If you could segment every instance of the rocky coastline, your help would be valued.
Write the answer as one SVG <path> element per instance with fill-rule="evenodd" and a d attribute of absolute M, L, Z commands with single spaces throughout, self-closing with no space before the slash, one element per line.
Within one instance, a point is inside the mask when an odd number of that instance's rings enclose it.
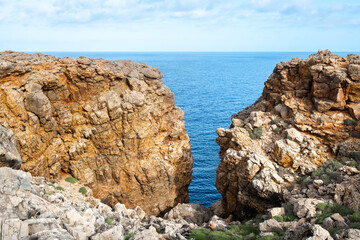
<path fill-rule="evenodd" d="M 98 60 L 81 57 L 77 59 L 51 57 L 46 55 L 17 53 L 11 51 L 0 53 L 0 235 L 1 239 L 74 239 L 78 240 L 147 239 L 220 239 L 301 240 L 360 239 L 360 57 L 353 54 L 343 57 L 322 50 L 306 59 L 295 58 L 290 61 L 278 63 L 266 82 L 262 96 L 252 105 L 232 116 L 232 124 L 229 129 L 216 129 L 221 161 L 217 170 L 216 186 L 223 198 L 208 208 L 187 202 L 192 170 L 192 158 L 189 139 L 185 131 L 182 111 L 174 105 L 174 96 L 161 80 L 162 75 L 159 70 L 141 63 Z"/>

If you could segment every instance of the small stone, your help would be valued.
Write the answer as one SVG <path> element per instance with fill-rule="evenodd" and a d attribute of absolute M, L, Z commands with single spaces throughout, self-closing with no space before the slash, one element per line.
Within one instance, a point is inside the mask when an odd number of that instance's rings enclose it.
<path fill-rule="evenodd" d="M 339 213 L 335 213 L 330 216 L 334 221 L 338 221 L 345 222 L 345 220 Z"/>
<path fill-rule="evenodd" d="M 285 216 L 285 209 L 282 207 L 275 207 L 277 208 L 272 208 L 268 210 L 268 214 L 270 218 L 273 218 L 275 216 Z"/>
<path fill-rule="evenodd" d="M 274 219 L 269 219 L 259 224 L 259 228 L 261 232 L 274 232 L 279 233 L 283 232 L 283 230 L 280 224 Z"/>
<path fill-rule="evenodd" d="M 331 217 L 327 217 L 327 219 L 326 217 L 322 223 L 322 227 L 327 230 L 331 230 L 334 226 L 334 222 Z"/>

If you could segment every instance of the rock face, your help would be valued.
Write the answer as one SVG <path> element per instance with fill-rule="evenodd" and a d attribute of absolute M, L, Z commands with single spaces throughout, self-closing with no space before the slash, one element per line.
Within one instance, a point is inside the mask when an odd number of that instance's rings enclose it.
<path fill-rule="evenodd" d="M 16 53 L 8 51 L 0 53 L 0 125 L 13 133 L 13 138 L 18 141 L 18 149 L 23 161 L 22 169 L 35 175 L 59 180 L 63 173 L 71 175 L 92 189 L 95 196 L 112 205 L 118 202 L 125 203 L 127 207 L 141 206 L 147 214 L 158 214 L 179 203 L 188 201 L 188 186 L 192 178 L 192 157 L 189 139 L 185 131 L 182 110 L 174 105 L 174 96 L 161 80 L 162 75 L 158 69 L 143 64 L 130 61 L 108 61 L 101 59 L 96 60 L 80 57 L 76 59 L 60 58 L 39 54 Z M 14 153 L 14 159 L 20 159 Z"/>
<path fill-rule="evenodd" d="M 273 72 L 266 82 L 262 96 L 251 106 L 232 116 L 232 124 L 230 129 L 217 129 L 217 142 L 220 146 L 221 161 L 217 170 L 217 178 L 216 185 L 218 190 L 223 196 L 222 207 L 227 214 L 235 214 L 237 218 L 248 217 L 258 212 L 264 212 L 269 208 L 281 204 L 286 187 L 294 183 L 298 174 L 310 173 L 326 161 L 347 158 L 358 161 L 360 154 L 360 128 L 359 124 L 360 116 L 360 56 L 352 55 L 345 57 L 337 56 L 326 50 L 317 53 L 304 60 L 295 58 L 290 61 L 278 63 Z"/>

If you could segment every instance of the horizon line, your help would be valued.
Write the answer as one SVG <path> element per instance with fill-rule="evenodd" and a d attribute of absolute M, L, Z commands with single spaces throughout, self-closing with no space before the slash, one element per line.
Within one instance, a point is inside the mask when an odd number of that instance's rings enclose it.
<path fill-rule="evenodd" d="M 64 51 L 51 51 L 47 50 L 43 51 L 24 51 L 18 50 L 20 51 L 8 50 L 1 50 L 2 52 L 9 51 L 19 52 L 30 53 L 310 53 L 314 52 L 316 53 L 320 50 L 324 50 L 322 49 L 317 49 L 319 50 L 293 51 L 272 51 L 274 50 L 266 51 L 262 51 L 258 50 L 252 51 L 72 51 L 68 50 Z M 349 53 L 349 52 L 360 53 L 360 50 L 354 50 L 356 51 L 350 50 L 330 50 L 330 51 L 334 53 L 334 52 Z M 325 50 L 329 50 L 330 49 L 323 49 Z"/>

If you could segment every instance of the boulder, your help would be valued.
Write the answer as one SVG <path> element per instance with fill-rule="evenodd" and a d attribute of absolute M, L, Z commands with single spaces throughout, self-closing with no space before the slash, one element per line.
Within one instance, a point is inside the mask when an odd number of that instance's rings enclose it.
<path fill-rule="evenodd" d="M 193 204 L 179 204 L 174 208 L 164 215 L 165 220 L 166 219 L 182 219 L 188 222 L 189 223 L 193 223 L 199 225 L 201 225 L 209 221 L 211 216 L 211 212 L 210 209 L 200 205 L 201 204 L 197 204 L 191 203 Z"/>
<path fill-rule="evenodd" d="M 32 235 L 24 239 L 29 240 L 76 240 L 64 229 L 54 229 L 50 230 L 45 230 Z"/>
<path fill-rule="evenodd" d="M 300 198 L 298 199 L 293 199 L 292 202 L 294 206 L 294 213 L 295 213 L 297 217 L 302 218 L 307 217 L 305 218 L 313 217 L 316 213 L 316 208 L 317 204 L 322 203 L 324 202 L 322 200 L 307 198 Z"/>
<path fill-rule="evenodd" d="M 215 215 L 210 219 L 209 224 L 209 228 L 213 231 L 226 231 L 228 230 L 227 227 L 229 224 L 224 220 Z"/>
<path fill-rule="evenodd" d="M 274 207 L 276 208 L 272 208 L 268 210 L 268 214 L 270 218 L 273 218 L 275 216 L 284 216 L 285 214 L 285 209 L 282 207 Z"/>
<path fill-rule="evenodd" d="M 156 240 L 160 239 L 160 235 L 159 235 L 154 227 L 150 227 L 150 228 L 137 233 L 135 235 L 132 239 L 135 240 Z"/>
<path fill-rule="evenodd" d="M 279 223 L 274 219 L 268 219 L 270 220 L 265 220 L 265 221 L 259 224 L 259 230 L 262 232 L 274 232 L 279 233 L 283 232 L 283 229 Z"/>
<path fill-rule="evenodd" d="M 328 231 L 327 231 L 320 226 L 318 225 L 312 225 L 308 223 L 306 223 L 299 226 L 294 229 L 289 229 L 285 232 L 284 239 L 285 240 L 301 240 L 305 239 L 310 240 L 333 240 Z"/>
<path fill-rule="evenodd" d="M 122 225 L 118 225 L 114 227 L 113 227 L 108 230 L 101 233 L 99 233 L 91 237 L 92 240 L 114 240 L 123 239 L 124 237 L 124 231 Z"/>
<path fill-rule="evenodd" d="M 335 235 L 334 239 L 337 240 L 356 240 L 360 239 L 360 230 L 356 229 L 348 229 L 344 230 L 341 230 L 335 233 Z"/>

